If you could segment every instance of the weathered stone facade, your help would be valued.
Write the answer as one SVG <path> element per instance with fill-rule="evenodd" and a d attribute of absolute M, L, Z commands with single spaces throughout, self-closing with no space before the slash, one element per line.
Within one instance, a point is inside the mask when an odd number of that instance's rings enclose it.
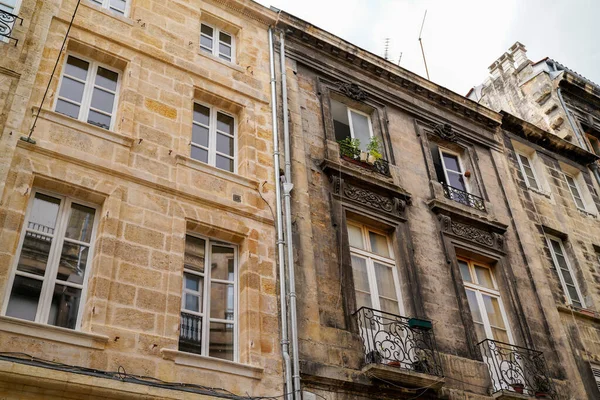
<path fill-rule="evenodd" d="M 129 0 L 125 16 L 87 0 L 23 0 L 18 14 L 24 21 L 14 29 L 15 43 L 0 43 L 2 130 L 0 133 L 0 397 L 4 399 L 52 398 L 211 398 L 209 388 L 222 388 L 239 396 L 274 396 L 282 392 L 276 292 L 274 221 L 268 203 L 274 200 L 268 75 L 267 27 L 274 21 L 275 13 L 252 2 Z M 35 189 L 98 207 L 93 256 L 88 267 L 80 329 L 67 329 L 5 316 L 28 208 Z M 235 362 L 178 352 L 186 234 L 195 234 L 235 246 L 237 252 Z M 111 131 L 54 111 L 67 54 L 100 63 L 120 75 Z M 234 116 L 236 135 L 235 174 L 190 158 L 194 101 L 208 104 Z M 230 33 L 235 43 L 232 63 L 200 50 L 201 22 Z M 87 375 L 44 368 L 32 361 L 32 366 L 8 358 L 11 352 L 25 353 L 37 359 L 87 368 Z M 19 139 L 28 135 L 57 59 L 60 56 L 48 94 L 41 108 L 31 143 Z M 126 381 L 130 375 L 149 376 L 153 386 L 161 386 L 162 381 L 205 386 L 188 388 L 151 387 L 147 382 Z M 73 12 L 78 8 L 64 51 L 59 53 Z M 113 372 L 113 380 L 98 376 L 103 370 Z"/>
<path fill-rule="evenodd" d="M 598 311 L 599 298 L 600 266 L 598 236 L 599 185 L 594 175 L 597 168 L 597 150 L 595 143 L 600 135 L 598 128 L 600 103 L 598 86 L 555 61 L 547 58 L 535 63 L 527 59 L 524 46 L 518 43 L 490 67 L 491 77 L 469 93 L 470 97 L 496 110 L 504 110 L 516 116 L 504 114 L 503 133 L 505 152 L 516 188 L 513 205 L 519 229 L 526 240 L 522 242 L 543 301 L 548 327 L 556 341 L 570 351 L 569 357 L 565 353 L 562 363 L 571 374 L 570 378 L 583 387 L 587 395 L 575 398 L 599 398 L 600 394 L 593 372 L 600 364 L 600 321 Z M 562 239 L 582 304 L 577 304 L 566 291 L 552 257 L 547 239 L 548 235 Z M 532 159 L 538 188 L 532 186 L 530 179 L 526 177 L 519 163 L 519 153 Z M 575 201 L 567 177 L 578 177 L 577 190 L 581 193 L 582 203 Z"/>

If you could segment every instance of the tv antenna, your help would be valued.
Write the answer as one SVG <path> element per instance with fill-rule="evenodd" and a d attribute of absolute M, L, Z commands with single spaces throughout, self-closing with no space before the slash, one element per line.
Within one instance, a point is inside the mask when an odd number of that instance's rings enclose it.
<path fill-rule="evenodd" d="M 389 38 L 385 38 L 384 56 L 385 60 L 388 60 L 389 62 L 389 48 L 390 38 L 388 37 Z"/>
<path fill-rule="evenodd" d="M 424 49 L 422 42 L 422 33 L 425 21 L 426 16 L 427 14 L 427 10 L 425 10 L 424 16 L 421 28 L 419 35 L 419 41 L 422 53 L 424 63 L 427 76 L 427 79 L 430 80 L 428 69 L 427 65 L 426 60 Z"/>
<path fill-rule="evenodd" d="M 400 52 L 400 53 L 397 65 L 400 66 L 401 61 L 403 53 L 404 52 Z"/>

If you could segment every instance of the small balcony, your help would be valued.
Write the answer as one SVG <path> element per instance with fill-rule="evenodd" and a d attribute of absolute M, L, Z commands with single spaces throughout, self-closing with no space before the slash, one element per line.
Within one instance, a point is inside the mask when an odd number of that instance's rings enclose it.
<path fill-rule="evenodd" d="M 445 197 L 449 199 L 483 212 L 486 211 L 484 199 L 480 197 L 462 190 L 458 189 L 447 184 L 442 182 L 440 182 L 443 188 L 444 193 Z"/>
<path fill-rule="evenodd" d="M 356 147 L 349 144 L 343 141 L 339 141 L 340 155 L 341 158 L 351 163 L 359 166 L 368 170 L 376 172 L 386 177 L 391 177 L 389 162 L 381 157 L 375 157 L 366 151 L 362 151 Z"/>
<path fill-rule="evenodd" d="M 0 9 L 0 41 L 6 42 L 10 42 L 10 40 L 15 40 L 15 45 L 18 43 L 18 39 L 15 39 L 12 35 L 14 27 L 18 20 L 20 26 L 22 25 L 23 19 L 13 14 L 6 11 Z"/>
<path fill-rule="evenodd" d="M 549 375 L 543 353 L 535 350 L 487 339 L 479 343 L 484 362 L 487 364 L 492 382 L 492 393 L 495 398 L 504 400 L 534 397 L 538 399 L 559 399 L 553 382 Z"/>
<path fill-rule="evenodd" d="M 366 366 L 362 369 L 365 374 L 388 381 L 395 381 L 407 386 L 418 387 L 426 387 L 436 390 L 444 384 L 444 380 L 441 362 L 430 321 L 400 316 L 362 306 L 354 315 L 357 320 L 361 337 L 363 342 Z"/>

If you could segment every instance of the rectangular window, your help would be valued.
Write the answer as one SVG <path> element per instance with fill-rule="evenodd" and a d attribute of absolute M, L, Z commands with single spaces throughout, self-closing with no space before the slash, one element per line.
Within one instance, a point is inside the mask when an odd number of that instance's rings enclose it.
<path fill-rule="evenodd" d="M 6 17 L 4 22 L 0 17 L 0 41 L 7 43 L 10 41 L 9 37 L 12 31 L 14 24 L 13 18 Z M 5 12 L 17 16 L 20 10 L 21 0 L 0 0 L 0 12 L 4 11 Z"/>
<path fill-rule="evenodd" d="M 476 331 L 477 337 L 479 341 L 489 339 L 505 343 L 512 343 L 512 337 L 508 327 L 508 323 L 493 270 L 485 264 L 465 259 L 458 259 L 459 266 L 469 305 Z"/>
<path fill-rule="evenodd" d="M 338 101 L 331 99 L 331 112 L 333 119 L 336 141 L 341 141 L 349 137 L 353 139 L 358 139 L 360 143 L 360 149 L 363 151 L 367 151 L 367 147 L 373 136 L 373 133 L 370 116 L 362 112 L 350 108 Z"/>
<path fill-rule="evenodd" d="M 449 186 L 460 190 L 464 192 L 469 192 L 468 187 L 464 179 L 462 167 L 460 158 L 458 154 L 450 152 L 446 150 L 440 149 L 440 153 L 443 167 L 445 180 Z"/>
<path fill-rule="evenodd" d="M 127 14 L 127 11 L 129 0 L 90 0 L 94 3 L 100 6 L 118 14 L 124 16 Z"/>
<path fill-rule="evenodd" d="M 230 34 L 208 24 L 202 22 L 201 26 L 200 49 L 204 51 L 229 62 L 234 62 L 234 37 Z"/>
<path fill-rule="evenodd" d="M 547 235 L 547 242 L 551 253 L 554 266 L 558 273 L 559 279 L 566 294 L 569 303 L 574 305 L 579 308 L 583 308 L 585 307 L 579 286 L 578 285 L 571 266 L 565 251 L 564 245 L 561 239 Z"/>
<path fill-rule="evenodd" d="M 595 383 L 599 391 L 600 391 L 600 365 L 592 364 L 591 367 L 592 371 L 595 381 Z"/>
<path fill-rule="evenodd" d="M 198 103 L 194 103 L 193 122 L 191 149 L 191 157 L 202 162 L 206 163 L 231 172 L 235 172 L 236 162 L 235 156 L 236 142 L 236 129 L 234 117 L 213 107 L 203 105 Z"/>
<path fill-rule="evenodd" d="M 391 245 L 388 236 L 365 226 L 351 222 L 347 224 L 350 249 L 357 308 L 367 307 L 397 315 L 403 315 L 403 309 L 401 301 L 399 279 Z"/>
<path fill-rule="evenodd" d="M 577 178 L 571 175 L 565 174 L 565 177 L 574 201 L 577 207 L 578 208 L 585 211 L 586 207 L 583 198 L 582 193 L 579 188 L 577 181 Z"/>
<path fill-rule="evenodd" d="M 83 302 L 87 277 L 93 255 L 97 208 L 72 199 L 43 193 L 39 191 L 34 191 L 29 207 L 19 246 L 18 257 L 4 314 L 8 316 L 71 329 L 76 329 L 80 326 L 81 318 L 80 306 Z"/>
<path fill-rule="evenodd" d="M 597 155 L 600 156 L 600 142 L 597 137 L 593 136 L 594 135 L 587 134 L 586 136 L 587 138 L 590 143 L 592 151 Z"/>
<path fill-rule="evenodd" d="M 537 179 L 535 170 L 532 162 L 529 157 L 521 153 L 516 153 L 521 172 L 526 183 L 527 187 L 531 188 L 535 190 L 540 190 L 540 186 Z"/>
<path fill-rule="evenodd" d="M 234 246 L 194 236 L 186 235 L 184 270 L 179 347 L 180 351 L 189 352 L 233 361 L 237 361 L 237 273 L 236 250 Z"/>
<path fill-rule="evenodd" d="M 112 129 L 114 122 L 115 107 L 119 82 L 119 74 L 104 66 L 92 61 L 88 61 L 72 55 L 68 55 L 62 75 L 55 106 L 55 111 L 100 127 L 108 130 Z"/>

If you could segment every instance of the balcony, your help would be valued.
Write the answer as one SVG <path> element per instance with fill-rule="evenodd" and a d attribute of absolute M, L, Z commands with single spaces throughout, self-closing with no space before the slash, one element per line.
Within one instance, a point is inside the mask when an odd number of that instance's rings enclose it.
<path fill-rule="evenodd" d="M 11 40 L 15 40 L 15 47 L 19 40 L 12 37 L 13 29 L 15 24 L 19 19 L 19 25 L 22 25 L 23 19 L 17 16 L 6 11 L 0 9 L 0 41 L 8 42 Z"/>
<path fill-rule="evenodd" d="M 360 151 L 358 148 L 350 146 L 343 141 L 339 141 L 340 155 L 341 158 L 351 163 L 359 166 L 368 170 L 376 172 L 386 177 L 391 177 L 389 162 L 382 158 L 375 158 L 365 151 Z"/>
<path fill-rule="evenodd" d="M 492 393 L 496 399 L 520 399 L 530 397 L 549 399 L 557 399 L 558 397 L 554 384 L 549 375 L 543 353 L 530 349 L 487 339 L 479 343 L 484 362 L 487 364 L 492 382 Z"/>
<path fill-rule="evenodd" d="M 181 316 L 179 342 L 179 350 L 185 352 L 199 354 L 201 354 L 202 342 L 202 317 L 192 314 L 182 312 Z"/>
<path fill-rule="evenodd" d="M 461 190 L 442 182 L 440 182 L 443 188 L 444 193 L 445 197 L 449 199 L 483 212 L 486 211 L 484 199 L 480 197 L 470 193 Z"/>
<path fill-rule="evenodd" d="M 407 386 L 439 389 L 444 383 L 441 362 L 430 321 L 404 317 L 365 307 L 362 307 L 354 314 L 357 320 L 364 348 L 366 366 L 362 369 L 365 374 L 388 381 L 396 381 Z"/>

